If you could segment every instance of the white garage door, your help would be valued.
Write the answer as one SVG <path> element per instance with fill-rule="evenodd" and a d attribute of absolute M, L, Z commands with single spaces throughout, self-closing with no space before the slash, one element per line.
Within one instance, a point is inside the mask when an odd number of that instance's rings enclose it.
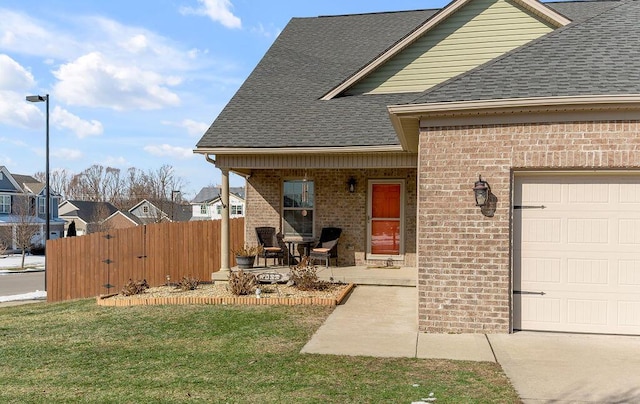
<path fill-rule="evenodd" d="M 640 176 L 619 173 L 615 175 L 596 174 L 584 175 L 528 175 L 516 176 L 514 202 L 514 329 L 619 334 L 640 334 Z"/>

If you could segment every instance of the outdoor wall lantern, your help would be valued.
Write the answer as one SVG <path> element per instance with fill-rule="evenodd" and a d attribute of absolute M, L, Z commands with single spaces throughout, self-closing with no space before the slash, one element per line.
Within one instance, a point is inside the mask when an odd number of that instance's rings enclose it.
<path fill-rule="evenodd" d="M 476 206 L 481 207 L 481 208 L 486 206 L 488 202 L 490 193 L 490 187 L 488 183 L 482 179 L 482 178 L 479 174 L 479 180 L 475 182 L 473 189 L 475 197 L 476 202 Z"/>
<path fill-rule="evenodd" d="M 350 193 L 354 193 L 356 190 L 357 180 L 353 177 L 349 177 L 349 178 L 347 181 L 348 189 Z"/>

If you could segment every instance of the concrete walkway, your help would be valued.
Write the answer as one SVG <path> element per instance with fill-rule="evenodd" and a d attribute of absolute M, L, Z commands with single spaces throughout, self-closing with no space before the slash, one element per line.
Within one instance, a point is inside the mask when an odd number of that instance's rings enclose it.
<path fill-rule="evenodd" d="M 426 334 L 417 332 L 417 289 L 410 287 L 357 286 L 345 304 L 338 306 L 303 348 L 302 353 L 387 357 L 407 357 L 499 362 L 518 393 L 525 403 L 640 403 L 640 337 L 519 332 L 514 334 Z"/>
<path fill-rule="evenodd" d="M 369 286 L 357 286 L 346 303 L 337 307 L 302 350 L 303 353 L 309 353 L 385 357 L 408 357 L 482 361 L 496 361 L 485 335 L 479 334 L 442 335 L 418 333 L 417 326 L 417 289 L 413 287 Z"/>

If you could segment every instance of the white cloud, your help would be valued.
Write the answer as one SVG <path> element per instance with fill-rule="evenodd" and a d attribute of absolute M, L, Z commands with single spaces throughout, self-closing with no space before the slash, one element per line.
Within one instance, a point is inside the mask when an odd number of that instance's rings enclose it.
<path fill-rule="evenodd" d="M 99 164 L 101 164 L 110 167 L 128 167 L 132 165 L 123 157 L 122 156 L 118 157 L 108 156 L 104 161 Z"/>
<path fill-rule="evenodd" d="M 0 166 L 11 166 L 15 163 L 14 162 L 10 157 L 4 155 L 0 155 Z"/>
<path fill-rule="evenodd" d="M 123 48 L 124 48 L 133 53 L 139 53 L 148 48 L 149 44 L 147 39 L 145 35 L 141 34 L 137 34 L 126 41 L 122 44 Z"/>
<path fill-rule="evenodd" d="M 31 55 L 43 58 L 47 64 L 55 64 L 55 60 L 69 61 L 92 52 L 99 52 L 114 60 L 164 72 L 168 70 L 194 70 L 193 61 L 188 61 L 190 49 L 178 47 L 172 40 L 140 27 L 125 25 L 105 17 L 81 15 L 67 15 L 60 21 L 40 20 L 26 14 L 0 8 L 0 49 L 10 53 Z"/>
<path fill-rule="evenodd" d="M 209 128 L 210 124 L 203 122 L 199 122 L 189 119 L 185 119 L 180 122 L 162 121 L 161 124 L 165 125 L 178 127 L 185 128 L 190 136 L 202 136 L 206 131 Z"/>
<path fill-rule="evenodd" d="M 0 143 L 6 143 L 11 144 L 15 146 L 22 147 L 28 147 L 27 143 L 22 140 L 18 139 L 13 139 L 5 137 L 0 137 Z"/>
<path fill-rule="evenodd" d="M 0 48 L 12 52 L 39 56 L 49 58 L 59 58 L 72 57 L 73 53 L 84 46 L 84 45 L 67 34 L 56 29 L 45 21 L 40 21 L 33 18 L 26 14 L 0 8 Z"/>
<path fill-rule="evenodd" d="M 52 156 L 58 159 L 63 159 L 67 161 L 78 160 L 84 157 L 84 155 L 81 151 L 76 149 L 62 148 L 58 148 L 51 151 L 51 156 Z"/>
<path fill-rule="evenodd" d="M 33 75 L 17 62 L 13 59 L 5 54 L 0 54 L 0 90 L 21 91 L 25 91 L 35 85 L 35 81 Z"/>
<path fill-rule="evenodd" d="M 269 39 L 274 39 L 280 35 L 281 31 L 282 30 L 275 28 L 271 27 L 270 31 L 267 27 L 266 29 L 263 24 L 259 23 L 258 25 L 251 28 L 250 31 L 251 33 L 259 35 Z"/>
<path fill-rule="evenodd" d="M 52 123 L 58 127 L 68 129 L 75 133 L 77 137 L 81 139 L 90 136 L 97 136 L 103 134 L 103 127 L 102 123 L 96 120 L 87 121 L 82 119 L 66 110 L 56 105 L 51 115 Z"/>
<path fill-rule="evenodd" d="M 25 97 L 35 84 L 34 76 L 26 69 L 12 58 L 4 54 L 0 54 L 0 124 L 4 124 L 21 127 L 35 127 L 41 125 L 43 114 L 36 105 L 26 102 Z"/>
<path fill-rule="evenodd" d="M 176 106 L 180 104 L 180 98 L 167 87 L 175 86 L 181 82 L 181 78 L 173 76 L 166 76 L 150 70 L 143 70 L 131 64 L 118 64 L 111 61 L 99 52 L 92 52 L 62 66 L 52 74 L 59 80 L 54 87 L 54 92 L 60 100 L 70 105 L 111 108 L 120 111 L 128 109 L 141 109 L 146 110 L 157 109 L 169 106 Z"/>
<path fill-rule="evenodd" d="M 44 127 L 44 113 L 34 105 L 25 101 L 25 92 L 6 91 L 0 90 L 0 123 L 20 127 L 25 127 L 36 128 L 40 126 Z"/>
<path fill-rule="evenodd" d="M 180 10 L 181 13 L 186 15 L 189 14 L 208 16 L 212 21 L 217 22 L 228 28 L 241 28 L 242 26 L 241 19 L 233 14 L 231 10 L 233 6 L 230 0 L 197 0 L 202 6 L 197 8 L 183 7 Z"/>
<path fill-rule="evenodd" d="M 148 153 L 155 156 L 162 157 L 171 157 L 181 159 L 188 159 L 194 156 L 192 149 L 175 146 L 173 146 L 166 144 L 160 145 L 149 145 L 144 147 L 144 150 Z"/>

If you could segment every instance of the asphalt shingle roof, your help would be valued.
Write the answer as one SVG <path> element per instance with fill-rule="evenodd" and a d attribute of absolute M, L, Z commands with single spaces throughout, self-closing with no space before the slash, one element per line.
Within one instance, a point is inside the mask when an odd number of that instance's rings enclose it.
<path fill-rule="evenodd" d="M 292 147 L 361 145 L 398 145 L 394 130 L 388 118 L 386 105 L 410 101 L 406 95 L 393 95 L 340 97 L 330 101 L 321 101 L 320 97 L 349 77 L 434 14 L 435 10 L 292 19 L 261 61 L 199 142 L 197 147 Z"/>
<path fill-rule="evenodd" d="M 387 113 L 387 106 L 410 103 L 419 93 L 343 96 L 327 101 L 319 100 L 322 96 L 343 82 L 434 15 L 439 10 L 418 10 L 413 11 L 292 19 L 254 70 L 197 144 L 197 148 L 255 148 L 369 146 L 396 145 L 400 144 Z M 620 4 L 615 1 L 547 3 L 549 7 L 575 21 L 587 21 L 594 16 Z M 538 65 L 548 63 L 569 66 L 569 61 L 563 62 L 563 57 L 579 50 L 556 43 L 548 43 L 556 49 L 564 49 L 565 56 L 553 50 L 548 51 L 550 58 L 534 60 Z M 571 45 L 580 48 L 601 34 L 582 32 L 571 37 Z M 527 80 L 524 74 L 518 78 L 520 68 L 514 63 L 504 68 L 514 82 Z M 498 90 L 486 91 L 487 85 L 484 91 L 474 91 L 475 96 L 501 96 Z M 464 92 L 469 89 L 461 85 L 454 94 L 458 97 L 465 97 Z M 490 83 L 497 88 L 504 87 L 505 81 L 495 80 Z M 608 63 L 594 55 L 590 61 Z M 444 89 L 436 99 L 446 99 Z M 523 91 L 535 86 L 529 84 Z M 629 19 L 632 24 L 639 19 Z M 547 73 L 552 66 L 546 66 Z"/>
<path fill-rule="evenodd" d="M 201 203 L 210 202 L 219 198 L 221 194 L 221 188 L 217 187 L 203 187 L 192 201 L 192 203 Z M 229 189 L 230 193 L 234 194 L 243 199 L 245 198 L 245 187 L 230 187 Z"/>
<path fill-rule="evenodd" d="M 69 215 L 78 217 L 88 223 L 104 219 L 108 217 L 118 210 L 115 206 L 108 202 L 83 201 L 81 200 L 69 200 L 68 202 L 79 209 L 69 213 Z M 63 217 L 67 215 L 59 215 Z"/>

